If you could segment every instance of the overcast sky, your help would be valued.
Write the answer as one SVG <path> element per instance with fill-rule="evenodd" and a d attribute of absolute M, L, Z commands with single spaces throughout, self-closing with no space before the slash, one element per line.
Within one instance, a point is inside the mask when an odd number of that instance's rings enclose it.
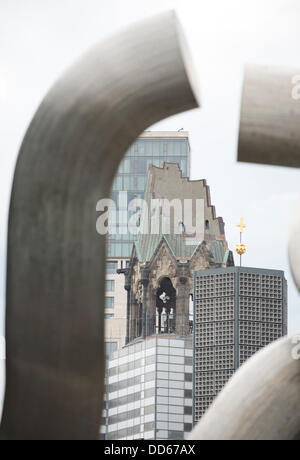
<path fill-rule="evenodd" d="M 248 248 L 244 261 L 247 266 L 285 270 L 289 285 L 289 331 L 293 333 L 300 330 L 299 296 L 294 286 L 288 265 L 287 252 L 287 239 L 289 220 L 300 191 L 299 183 L 300 171 L 286 168 L 237 164 L 236 158 L 240 97 L 244 63 L 282 65 L 300 68 L 299 44 L 300 40 L 300 3 L 295 0 L 66 0 L 0 0 L 0 223 L 0 334 L 3 329 L 6 237 L 6 226 L 10 191 L 15 163 L 19 147 L 28 125 L 42 98 L 56 79 L 67 66 L 91 45 L 133 21 L 172 8 L 176 9 L 184 27 L 196 68 L 202 97 L 202 108 L 173 117 L 155 126 L 158 130 L 176 130 L 183 128 L 190 132 L 192 152 L 192 179 L 206 178 L 211 188 L 211 197 L 219 215 L 224 218 L 229 244 L 233 250 L 240 237 L 236 225 L 240 217 L 244 217 L 247 227 L 244 238 Z"/>

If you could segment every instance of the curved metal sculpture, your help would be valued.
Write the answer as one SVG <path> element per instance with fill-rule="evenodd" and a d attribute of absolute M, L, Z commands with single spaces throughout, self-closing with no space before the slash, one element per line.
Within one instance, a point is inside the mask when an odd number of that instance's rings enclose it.
<path fill-rule="evenodd" d="M 238 371 L 213 404 L 191 435 L 191 439 L 287 440 L 300 439 L 300 356 L 296 341 L 289 338 L 284 338 L 258 353 Z M 300 71 L 260 66 L 249 66 L 246 70 L 242 104 L 238 159 L 242 161 L 283 166 L 300 167 L 300 96 L 295 98 L 295 85 L 298 80 L 298 94 L 299 92 Z M 297 286 L 300 291 L 300 217 L 296 215 L 290 230 L 289 247 L 290 264 Z"/>
<path fill-rule="evenodd" d="M 141 22 L 90 50 L 58 81 L 42 103 L 29 128 L 21 148 L 14 179 L 9 220 L 7 283 L 7 382 L 1 432 L 1 439 L 97 439 L 101 420 L 104 372 L 103 331 L 104 309 L 105 239 L 96 233 L 96 204 L 99 199 L 109 196 L 112 181 L 122 156 L 134 140 L 145 128 L 166 117 L 198 106 L 196 91 L 181 30 L 174 13 L 165 13 L 153 19 Z"/>
<path fill-rule="evenodd" d="M 300 214 L 298 210 L 300 209 L 300 198 L 297 203 L 295 211 L 292 219 L 290 223 L 289 232 L 289 242 L 288 240 L 289 248 L 289 260 L 292 273 L 296 284 L 300 292 L 300 248 L 299 244 L 300 240 Z"/>
<path fill-rule="evenodd" d="M 1 433 L 1 439 L 97 439 L 100 422 L 104 372 L 103 339 L 103 303 L 105 260 L 105 241 L 95 230 L 96 215 L 94 211 L 98 200 L 109 195 L 111 183 L 122 156 L 134 139 L 148 126 L 165 117 L 198 106 L 197 97 L 180 29 L 173 13 L 167 13 L 149 21 L 143 22 L 91 50 L 59 80 L 41 105 L 24 139 L 15 174 L 9 221 L 7 293 L 7 383 Z M 300 360 L 294 360 L 292 339 L 285 338 L 260 352 L 237 372 L 191 435 L 191 439 L 300 439 Z M 298 167 L 300 109 L 289 96 L 291 71 L 250 68 L 246 74 L 242 111 L 239 150 L 239 160 Z M 297 218 L 291 230 L 290 261 L 297 285 L 300 290 L 299 249 L 300 222 Z M 278 112 L 284 115 L 278 122 Z"/>
<path fill-rule="evenodd" d="M 284 338 L 279 341 L 275 342 L 253 357 L 244 365 L 240 368 L 218 397 L 191 435 L 190 439 L 213 440 L 292 440 L 299 439 L 300 433 L 300 362 L 292 358 L 295 345 L 291 338 Z"/>
<path fill-rule="evenodd" d="M 238 153 L 238 160 L 252 163 L 281 166 L 300 167 L 300 137 L 299 133 L 300 117 L 300 70 L 279 67 L 250 65 L 246 67 L 245 73 L 241 112 Z"/>
<path fill-rule="evenodd" d="M 300 69 L 252 65 L 246 67 L 241 113 L 241 119 L 239 141 L 238 160 L 263 164 L 300 168 Z M 291 225 L 289 235 L 289 250 L 290 266 L 297 286 L 300 291 L 300 216 L 295 213 Z"/>

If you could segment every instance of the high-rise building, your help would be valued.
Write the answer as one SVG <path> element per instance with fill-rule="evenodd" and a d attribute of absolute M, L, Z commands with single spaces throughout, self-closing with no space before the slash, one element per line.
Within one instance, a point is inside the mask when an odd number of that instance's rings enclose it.
<path fill-rule="evenodd" d="M 154 440 L 176 440 L 185 439 L 192 428 L 192 337 L 179 337 L 173 334 L 149 337 L 132 342 L 122 349 L 115 352 L 109 357 L 106 384 L 105 409 L 103 415 L 104 420 L 101 429 L 100 439 L 115 440 L 149 439 Z"/>
<path fill-rule="evenodd" d="M 132 145 L 127 152 L 121 164 L 115 177 L 112 189 L 112 198 L 118 206 L 117 217 L 117 230 L 114 235 L 110 235 L 108 239 L 107 254 L 108 258 L 119 259 L 130 259 L 133 245 L 136 240 L 135 236 L 129 233 L 121 234 L 121 227 L 119 223 L 119 213 L 122 212 L 122 221 L 126 227 L 129 215 L 126 220 L 127 205 L 124 210 L 122 201 L 119 207 L 119 197 L 120 192 L 127 192 L 127 201 L 129 202 L 135 198 L 144 198 L 144 192 L 146 184 L 149 167 L 150 165 L 161 167 L 164 162 L 177 163 L 184 177 L 190 176 L 190 147 L 188 133 L 184 131 L 174 132 L 157 132 L 147 131 L 141 135 Z"/>
<path fill-rule="evenodd" d="M 119 206 L 120 192 L 127 192 L 127 203 L 136 198 L 143 198 L 149 168 L 151 164 L 159 167 L 166 161 L 179 164 L 183 177 L 189 176 L 190 170 L 190 146 L 188 133 L 184 131 L 174 132 L 166 132 L 146 131 L 130 147 L 121 164 L 115 178 L 112 189 L 112 198 L 117 205 L 117 233 L 108 236 L 107 254 L 106 299 L 106 308 L 105 312 L 106 324 L 105 340 L 108 353 L 125 344 L 127 296 L 124 287 L 124 277 L 116 273 L 117 269 L 125 268 L 131 256 L 135 236 L 125 231 L 125 234 L 121 234 L 124 230 L 119 223 L 119 216 L 122 212 L 122 222 L 127 224 L 128 220 L 127 209 L 123 209 L 124 204 L 122 199 Z"/>
<path fill-rule="evenodd" d="M 287 334 L 287 284 L 283 271 L 238 267 L 230 267 L 218 269 L 195 271 L 194 286 L 194 406 L 193 419 L 196 424 L 234 373 L 244 362 L 259 350 L 274 341 Z"/>

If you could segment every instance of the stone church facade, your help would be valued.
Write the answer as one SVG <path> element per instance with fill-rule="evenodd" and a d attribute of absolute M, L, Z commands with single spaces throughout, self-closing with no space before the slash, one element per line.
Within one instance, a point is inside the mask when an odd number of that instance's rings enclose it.
<path fill-rule="evenodd" d="M 130 262 L 128 268 L 120 271 L 125 274 L 125 288 L 127 292 L 127 311 L 126 344 L 136 339 L 159 334 L 176 334 L 180 336 L 186 336 L 191 334 L 190 314 L 190 299 L 193 294 L 193 286 L 194 272 L 198 270 L 230 266 L 234 265 L 232 253 L 228 249 L 225 237 L 223 219 L 216 217 L 214 208 L 211 204 L 209 189 L 205 181 L 192 181 L 182 177 L 178 164 L 164 164 L 163 168 L 151 167 L 149 173 L 145 196 L 146 201 L 150 204 L 151 199 L 158 198 L 172 200 L 176 198 L 180 200 L 202 198 L 204 202 L 205 235 L 202 241 L 195 244 L 187 244 L 188 235 L 183 232 L 179 234 L 165 234 L 161 233 L 157 235 L 141 234 L 134 246 Z"/>

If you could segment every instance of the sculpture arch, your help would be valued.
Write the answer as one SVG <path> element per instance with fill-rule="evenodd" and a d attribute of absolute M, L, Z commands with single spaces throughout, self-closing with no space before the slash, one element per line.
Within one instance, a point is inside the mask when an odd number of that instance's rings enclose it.
<path fill-rule="evenodd" d="M 52 88 L 40 106 L 27 132 L 21 148 L 15 172 L 10 211 L 8 237 L 6 331 L 7 342 L 6 389 L 1 430 L 1 439 L 97 439 L 100 427 L 104 372 L 103 331 L 104 313 L 105 239 L 96 233 L 96 205 L 99 199 L 109 197 L 112 180 L 122 157 L 135 138 L 149 126 L 164 118 L 198 106 L 198 101 L 184 39 L 175 13 L 168 12 L 130 27 L 114 37 L 94 47 L 76 62 Z"/>

